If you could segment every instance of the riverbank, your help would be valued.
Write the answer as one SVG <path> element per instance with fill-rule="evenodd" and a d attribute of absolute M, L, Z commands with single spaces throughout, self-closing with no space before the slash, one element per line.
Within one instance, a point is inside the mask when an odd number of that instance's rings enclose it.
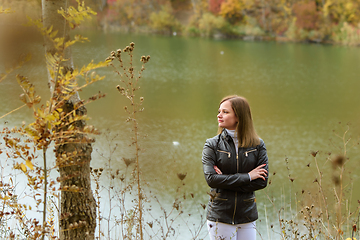
<path fill-rule="evenodd" d="M 303 38 L 299 39 L 292 37 L 281 35 L 272 35 L 264 33 L 258 28 L 244 25 L 236 26 L 229 31 L 229 29 L 214 28 L 204 29 L 181 25 L 182 27 L 164 31 L 164 30 L 155 29 L 150 26 L 128 26 L 107 24 L 98 28 L 106 33 L 111 32 L 116 32 L 128 34 L 131 33 L 155 35 L 173 36 L 194 37 L 208 38 L 221 40 L 230 39 L 237 39 L 243 41 L 263 41 L 267 42 L 269 41 L 283 43 L 298 43 L 313 44 L 334 45 L 338 45 L 356 47 L 360 47 L 360 33 L 360 29 L 351 34 L 345 34 L 352 37 L 345 39 L 341 41 L 334 41 L 333 39 L 325 38 Z"/>
<path fill-rule="evenodd" d="M 98 26 L 105 31 L 137 32 L 154 34 L 191 36 L 220 39 L 238 39 L 248 41 L 265 41 L 315 43 L 352 46 L 360 46 L 360 19 L 343 17 L 336 19 L 332 9 L 321 8 L 311 1 L 308 3 L 299 3 L 288 6 L 283 5 L 275 6 L 258 6 L 255 4 L 247 6 L 231 6 L 225 7 L 226 4 L 234 1 L 218 1 L 221 7 L 215 8 L 211 8 L 211 1 L 203 6 L 194 6 L 190 4 L 182 6 L 171 4 L 165 4 L 158 6 L 152 6 L 158 10 L 147 12 L 145 7 L 139 7 L 139 12 L 128 13 L 120 12 L 120 5 L 110 5 L 99 14 L 98 21 Z M 337 14 L 346 10 L 339 8 Z"/>

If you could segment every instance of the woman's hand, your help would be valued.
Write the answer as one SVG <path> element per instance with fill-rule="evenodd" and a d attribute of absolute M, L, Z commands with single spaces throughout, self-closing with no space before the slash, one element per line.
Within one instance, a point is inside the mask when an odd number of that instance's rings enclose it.
<path fill-rule="evenodd" d="M 249 174 L 251 178 L 251 180 L 256 180 L 254 179 L 260 178 L 264 180 L 267 175 L 267 170 L 263 168 L 264 166 L 265 168 L 266 164 L 263 164 L 252 170 Z M 222 174 L 221 170 L 216 166 L 214 166 L 214 170 L 215 170 L 217 174 Z"/>
<path fill-rule="evenodd" d="M 222 174 L 221 170 L 216 166 L 214 166 L 214 168 L 217 174 Z"/>
<path fill-rule="evenodd" d="M 250 176 L 252 181 L 253 180 L 260 178 L 264 180 L 267 175 L 267 170 L 263 168 L 264 166 L 265 168 L 266 164 L 262 164 L 251 171 L 249 173 Z"/>

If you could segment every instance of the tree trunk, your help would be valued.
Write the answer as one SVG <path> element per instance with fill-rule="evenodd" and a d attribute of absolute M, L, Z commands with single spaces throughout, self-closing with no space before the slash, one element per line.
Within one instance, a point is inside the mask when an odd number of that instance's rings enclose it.
<path fill-rule="evenodd" d="M 96 223 L 96 204 L 91 190 L 90 169 L 90 165 L 92 149 L 91 143 L 86 135 L 80 133 L 86 124 L 85 121 L 76 121 L 72 126 L 81 131 L 72 131 L 71 135 L 66 135 L 69 125 L 65 128 L 55 130 L 64 134 L 66 140 L 61 140 L 56 143 L 55 151 L 57 164 L 60 175 L 61 201 L 59 221 L 60 239 L 80 239 L 94 239 Z M 44 27 L 48 28 L 52 26 L 54 30 L 58 31 L 57 37 L 65 37 L 65 41 L 69 41 L 69 27 L 65 20 L 57 11 L 61 8 L 66 9 L 68 6 L 68 0 L 42 0 L 42 14 Z M 62 54 L 63 58 L 69 60 L 62 63 L 63 71 L 72 71 L 73 67 L 72 58 L 70 48 L 68 48 L 57 54 Z M 74 108 L 80 101 L 78 94 L 74 94 L 71 99 L 66 101 L 62 107 L 64 113 L 68 113 L 74 110 Z M 61 101 L 61 97 L 55 95 L 62 91 L 57 91 L 56 79 L 52 79 L 49 72 L 49 83 L 51 94 Z M 46 53 L 56 54 L 58 50 L 53 45 L 49 39 L 45 37 L 45 47 Z M 86 108 L 83 106 L 75 110 L 77 115 L 82 115 L 86 114 Z"/>

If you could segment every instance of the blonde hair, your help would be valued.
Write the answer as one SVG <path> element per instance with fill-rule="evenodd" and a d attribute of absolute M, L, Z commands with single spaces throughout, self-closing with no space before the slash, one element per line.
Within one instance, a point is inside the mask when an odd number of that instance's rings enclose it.
<path fill-rule="evenodd" d="M 256 146 L 260 144 L 260 139 L 255 130 L 252 119 L 251 113 L 250 106 L 246 98 L 239 96 L 235 95 L 231 95 L 223 98 L 220 102 L 219 106 L 226 101 L 230 101 L 233 110 L 238 120 L 236 128 L 235 133 L 238 139 L 239 147 L 252 147 Z M 218 135 L 224 130 L 220 126 L 218 129 Z"/>

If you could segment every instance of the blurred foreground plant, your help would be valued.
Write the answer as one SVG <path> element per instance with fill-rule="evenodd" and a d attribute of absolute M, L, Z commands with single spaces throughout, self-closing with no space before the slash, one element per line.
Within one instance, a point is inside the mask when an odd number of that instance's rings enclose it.
<path fill-rule="evenodd" d="M 74 28 L 94 12 L 78 0 L 78 8 L 68 7 L 67 1 L 45 1 L 43 5 L 43 20 L 35 20 L 29 19 L 29 25 L 35 26 L 44 36 L 46 52 L 46 58 L 51 96 L 44 104 L 36 108 L 42 99 L 36 94 L 35 87 L 25 76 L 17 75 L 17 81 L 24 93 L 20 95 L 20 100 L 27 106 L 32 109 L 35 121 L 29 124 L 24 123 L 21 127 L 5 128 L 1 131 L 4 143 L 4 154 L 8 165 L 12 160 L 14 169 L 19 170 L 26 176 L 28 186 L 32 191 L 24 196 L 33 198 L 38 210 L 42 205 L 42 219 L 28 219 L 27 210 L 31 208 L 31 203 L 21 204 L 17 201 L 20 197 L 15 194 L 10 199 L 6 196 L 2 198 L 5 208 L 13 210 L 6 216 L 14 216 L 17 226 L 8 236 L 16 238 L 22 236 L 27 239 L 34 239 L 57 238 L 55 232 L 55 218 L 58 218 L 60 239 L 94 239 L 96 209 L 90 186 L 90 164 L 93 139 L 89 135 L 98 133 L 94 127 L 85 124 L 87 119 L 85 105 L 106 96 L 100 92 L 85 100 L 80 100 L 78 93 L 84 88 L 104 78 L 96 74 L 94 70 L 106 66 L 108 62 L 90 63 L 80 69 L 73 66 L 70 49 L 73 44 L 88 40 L 78 34 L 71 40 L 69 33 L 69 27 Z M 49 166 L 48 149 L 53 149 L 57 161 Z M 49 177 L 50 171 L 57 169 L 61 174 L 56 180 Z M 58 207 L 51 197 L 59 198 L 61 192 L 60 212 L 53 210 Z M 15 188 L 17 183 L 11 181 L 1 183 L 8 188 Z M 42 163 L 35 160 L 42 159 Z"/>
<path fill-rule="evenodd" d="M 134 210 L 134 214 L 138 217 L 136 217 L 138 225 L 136 231 L 136 239 L 143 239 L 143 199 L 145 199 L 145 195 L 142 189 L 142 185 L 140 177 L 141 174 L 139 160 L 139 154 L 141 149 L 138 140 L 139 136 L 137 114 L 138 113 L 143 111 L 142 104 L 144 100 L 143 96 L 137 99 L 135 94 L 139 88 L 138 82 L 141 77 L 142 72 L 145 70 L 145 64 L 150 60 L 150 56 L 142 56 L 140 61 L 143 63 L 141 68 L 137 74 L 135 71 L 133 61 L 133 53 L 135 45 L 133 42 L 122 50 L 113 51 L 106 61 L 111 61 L 110 66 L 112 66 L 120 78 L 121 86 L 117 85 L 116 87 L 120 94 L 127 98 L 130 103 L 130 107 L 126 106 L 124 108 L 129 117 L 125 121 L 132 123 L 133 136 L 131 145 L 135 148 L 134 156 L 135 162 L 135 166 L 133 173 L 134 178 L 136 179 L 138 196 L 137 200 L 138 206 Z M 127 66 L 122 58 L 122 52 L 128 55 L 130 59 Z"/>
<path fill-rule="evenodd" d="M 347 124 L 341 135 L 334 132 L 335 136 L 341 141 L 341 146 L 331 141 L 332 147 L 335 153 L 326 153 L 326 162 L 319 162 L 318 158 L 320 151 L 312 151 L 310 155 L 313 157 L 313 162 L 315 166 L 310 162 L 305 166 L 313 173 L 314 177 L 311 184 L 315 184 L 315 188 L 312 188 L 313 185 L 301 186 L 302 190 L 291 195 L 295 178 L 289 175 L 290 185 L 290 195 L 286 201 L 281 202 L 281 208 L 278 207 L 276 198 L 270 197 L 271 185 L 265 194 L 266 194 L 274 208 L 278 213 L 280 230 L 277 234 L 281 235 L 281 239 L 333 239 L 338 240 L 345 239 L 348 235 L 353 238 L 360 236 L 358 228 L 360 212 L 360 199 L 357 204 L 352 202 L 352 193 L 357 190 L 352 183 L 353 179 L 347 173 L 346 166 L 350 161 L 348 155 L 348 151 L 360 143 L 356 140 L 352 141 L 348 135 L 350 128 Z M 268 182 L 270 186 L 276 173 L 275 171 Z M 272 223 L 271 230 L 276 231 Z M 327 166 L 328 162 L 332 166 Z M 302 181 L 306 182 L 308 180 L 304 179 Z M 286 170 L 290 171 L 289 166 Z M 295 205 L 295 209 L 291 208 Z"/>

